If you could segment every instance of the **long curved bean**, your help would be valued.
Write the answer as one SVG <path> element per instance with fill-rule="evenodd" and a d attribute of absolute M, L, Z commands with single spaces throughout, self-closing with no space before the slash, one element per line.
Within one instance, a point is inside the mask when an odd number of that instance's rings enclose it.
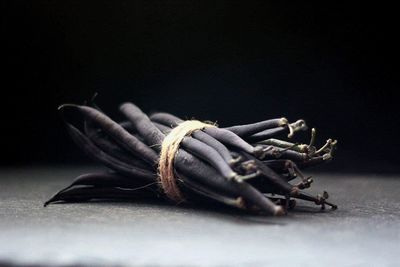
<path fill-rule="evenodd" d="M 108 167 L 116 171 L 120 172 L 124 174 L 133 176 L 141 178 L 150 181 L 155 181 L 155 175 L 153 172 L 146 170 L 130 165 L 124 163 L 112 157 L 105 153 L 101 150 L 95 145 L 84 135 L 76 128 L 72 125 L 66 122 L 66 127 L 71 137 L 78 146 L 89 156 L 102 163 Z"/>
<path fill-rule="evenodd" d="M 244 151 L 248 153 L 253 154 L 256 152 L 255 148 L 238 136 L 232 132 L 228 130 L 215 127 L 208 127 L 204 129 L 203 130 L 203 131 L 221 142 L 229 146 L 235 147 Z"/>
<path fill-rule="evenodd" d="M 97 124 L 113 138 L 123 146 L 135 155 L 142 158 L 151 164 L 156 164 L 158 159 L 158 154 L 144 144 L 139 140 L 128 132 L 122 127 L 117 123 L 112 120 L 106 115 L 91 107 L 68 104 L 59 107 L 59 110 L 63 110 L 66 108 L 71 108 L 76 110 L 83 114 L 87 118 L 91 120 Z"/>
<path fill-rule="evenodd" d="M 102 150 L 106 153 L 115 158 L 129 165 L 132 165 L 143 169 L 152 170 L 152 166 L 146 162 L 133 156 L 132 154 L 127 151 L 122 147 L 113 141 L 108 139 L 102 131 L 94 127 L 94 125 L 89 121 L 85 121 L 84 126 L 84 131 L 87 137 L 96 145 Z"/>
<path fill-rule="evenodd" d="M 241 137 L 249 136 L 262 131 L 273 128 L 280 127 L 284 126 L 288 124 L 288 120 L 285 118 L 279 118 L 275 119 L 272 119 L 259 122 L 251 124 L 242 125 L 227 127 L 223 128 L 230 131 Z"/>

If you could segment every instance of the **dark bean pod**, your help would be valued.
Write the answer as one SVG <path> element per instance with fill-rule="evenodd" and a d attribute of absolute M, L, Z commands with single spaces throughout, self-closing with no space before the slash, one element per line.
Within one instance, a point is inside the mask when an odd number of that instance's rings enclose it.
<path fill-rule="evenodd" d="M 91 120 L 96 123 L 122 146 L 123 146 L 135 155 L 142 158 L 151 164 L 157 163 L 158 157 L 157 153 L 144 144 L 128 132 L 122 127 L 107 116 L 99 111 L 93 108 L 85 106 L 72 105 L 68 104 L 69 105 L 64 105 L 59 108 L 61 110 L 68 108 L 74 109 L 78 111 L 83 114 L 85 118 Z"/>
<path fill-rule="evenodd" d="M 127 164 L 130 164 L 134 166 L 152 171 L 152 166 L 146 162 L 139 158 L 134 157 L 134 156 L 122 147 L 112 140 L 105 135 L 104 132 L 94 127 L 94 125 L 89 121 L 85 121 L 84 127 L 84 131 L 87 137 L 96 145 L 102 150 L 106 153 L 115 158 Z"/>
<path fill-rule="evenodd" d="M 155 174 L 154 172 L 139 168 L 132 165 L 129 165 L 114 158 L 101 150 L 95 145 L 84 135 L 76 128 L 70 124 L 66 122 L 66 127 L 71 137 L 76 144 L 87 154 L 96 160 L 102 163 L 108 167 L 119 173 L 130 176 L 138 177 L 150 181 L 154 180 Z"/>
<path fill-rule="evenodd" d="M 286 118 L 279 118 L 277 119 L 273 119 L 255 123 L 251 124 L 235 126 L 225 128 L 225 129 L 230 131 L 241 137 L 249 136 L 265 130 L 271 129 L 272 128 L 281 127 L 288 124 L 288 122 Z"/>

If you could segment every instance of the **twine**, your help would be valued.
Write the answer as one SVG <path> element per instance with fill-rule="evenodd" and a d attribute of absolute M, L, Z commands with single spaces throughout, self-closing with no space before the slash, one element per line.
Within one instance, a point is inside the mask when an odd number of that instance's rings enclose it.
<path fill-rule="evenodd" d="M 159 162 L 158 171 L 161 187 L 166 196 L 170 199 L 177 203 L 183 202 L 185 200 L 178 186 L 176 181 L 177 177 L 174 170 L 174 160 L 178 152 L 180 144 L 185 136 L 191 135 L 194 131 L 201 130 L 207 127 L 215 127 L 215 125 L 204 123 L 200 121 L 196 120 L 189 120 L 181 123 L 170 132 L 164 139 L 161 146 L 161 150 Z"/>

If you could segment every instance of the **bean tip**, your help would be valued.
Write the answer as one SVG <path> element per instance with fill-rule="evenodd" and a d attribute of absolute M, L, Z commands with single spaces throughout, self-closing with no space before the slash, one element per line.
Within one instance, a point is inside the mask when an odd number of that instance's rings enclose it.
<path fill-rule="evenodd" d="M 64 110 L 66 108 L 79 108 L 79 106 L 75 104 L 63 104 L 59 106 L 58 106 L 57 110 L 60 111 Z"/>
<path fill-rule="evenodd" d="M 289 124 L 289 122 L 287 118 L 285 117 L 283 117 L 280 119 L 279 126 L 284 126 L 288 124 Z"/>

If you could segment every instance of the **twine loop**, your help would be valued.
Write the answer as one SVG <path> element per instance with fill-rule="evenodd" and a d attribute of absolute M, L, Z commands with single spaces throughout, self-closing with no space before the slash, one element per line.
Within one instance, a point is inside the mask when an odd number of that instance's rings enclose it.
<path fill-rule="evenodd" d="M 158 168 L 158 173 L 162 190 L 166 195 L 167 197 L 177 203 L 183 202 L 185 200 L 183 195 L 178 186 L 176 181 L 177 177 L 174 167 L 174 160 L 178 152 L 180 145 L 182 141 L 186 136 L 190 136 L 194 131 L 201 130 L 207 127 L 215 127 L 215 125 L 210 124 L 206 123 L 196 120 L 188 120 L 179 124 L 179 125 L 172 129 L 170 133 L 165 137 L 161 145 L 161 150 Z"/>

